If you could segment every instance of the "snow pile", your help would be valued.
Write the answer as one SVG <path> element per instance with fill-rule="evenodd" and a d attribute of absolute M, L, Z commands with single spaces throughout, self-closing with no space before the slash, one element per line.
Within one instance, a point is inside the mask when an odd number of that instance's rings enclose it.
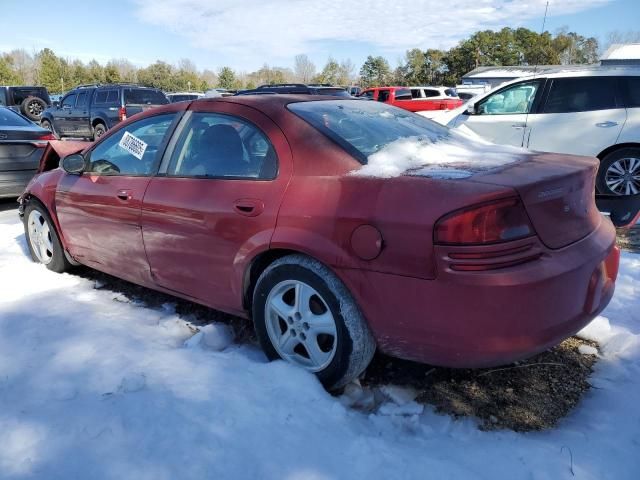
<path fill-rule="evenodd" d="M 390 143 L 377 152 L 368 157 L 368 163 L 352 173 L 356 175 L 370 177 L 391 178 L 405 174 L 443 178 L 466 178 L 479 171 L 502 167 L 521 160 L 524 154 L 531 154 L 527 150 L 515 147 L 501 146 L 465 136 L 451 131 L 448 136 L 433 141 L 419 137 L 408 137 L 399 139 Z"/>
<path fill-rule="evenodd" d="M 78 276 L 54 274 L 28 260 L 21 226 L 14 211 L 0 212 L 0 479 L 116 479 L 120 480 L 217 479 L 388 479 L 439 478 L 632 480 L 640 470 L 640 345 L 640 256 L 624 253 L 616 295 L 602 317 L 583 332 L 603 342 L 601 356 L 592 379 L 595 387 L 557 430 L 539 433 L 481 432 L 472 419 L 455 420 L 414 402 L 412 391 L 391 386 L 381 388 L 379 400 L 356 385 L 348 386 L 346 395 L 338 398 L 327 394 L 313 375 L 281 362 L 268 363 L 256 347 L 233 344 L 227 328 L 217 324 L 202 328 L 191 343 L 195 330 L 168 305 L 158 309 L 145 308 Z M 363 409 L 346 406 L 348 393 Z"/>

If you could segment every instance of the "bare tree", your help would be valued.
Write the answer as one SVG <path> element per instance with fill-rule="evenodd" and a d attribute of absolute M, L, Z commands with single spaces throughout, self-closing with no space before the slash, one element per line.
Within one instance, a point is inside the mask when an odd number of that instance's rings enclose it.
<path fill-rule="evenodd" d="M 34 69 L 35 71 L 34 58 L 26 50 L 22 49 L 11 50 L 7 56 L 9 57 L 13 66 L 13 69 L 20 83 L 24 85 L 34 84 L 35 80 Z"/>
<path fill-rule="evenodd" d="M 338 85 L 351 85 L 353 80 L 355 70 L 355 66 L 349 58 L 345 60 L 341 61 L 339 68 L 338 75 Z"/>
<path fill-rule="evenodd" d="M 294 75 L 297 80 L 303 83 L 309 83 L 314 76 L 316 72 L 316 67 L 306 54 L 300 54 L 295 56 L 294 63 Z"/>
<path fill-rule="evenodd" d="M 602 46 L 604 52 L 611 46 L 615 44 L 638 43 L 640 42 L 640 31 L 622 31 L 616 30 L 608 33 L 605 40 Z"/>

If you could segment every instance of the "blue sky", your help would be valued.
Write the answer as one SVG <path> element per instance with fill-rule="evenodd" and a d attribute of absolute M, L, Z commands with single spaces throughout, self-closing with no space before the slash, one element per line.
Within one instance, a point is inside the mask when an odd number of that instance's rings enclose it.
<path fill-rule="evenodd" d="M 541 27 L 546 0 L 412 0 L 359 0 L 324 2 L 301 0 L 114 0 L 107 2 L 57 0 L 54 8 L 39 10 L 46 20 L 37 32 L 24 29 L 24 1 L 0 0 L 3 14 L 0 18 L 0 52 L 22 47 L 31 52 L 48 46 L 60 55 L 87 61 L 93 58 L 103 63 L 112 58 L 125 58 L 142 67 L 160 58 L 173 64 L 182 58 L 190 58 L 201 69 L 207 68 L 216 70 L 225 65 L 247 73 L 265 64 L 292 67 L 294 54 L 307 53 L 320 69 L 330 55 L 339 60 L 350 58 L 358 68 L 368 54 L 384 55 L 393 66 L 408 48 L 448 48 L 478 29 L 524 26 L 539 31 Z M 564 26 L 581 34 L 604 41 L 608 32 L 639 30 L 640 0 L 551 0 L 546 29 L 553 32 Z"/>

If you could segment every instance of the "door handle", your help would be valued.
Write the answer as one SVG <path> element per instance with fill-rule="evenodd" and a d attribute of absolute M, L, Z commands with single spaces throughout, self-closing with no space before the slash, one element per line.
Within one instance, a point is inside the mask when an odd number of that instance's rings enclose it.
<path fill-rule="evenodd" d="M 245 216 L 252 217 L 260 215 L 264 209 L 264 204 L 261 200 L 253 199 L 239 199 L 234 202 L 234 211 L 239 214 Z"/>
<path fill-rule="evenodd" d="M 122 190 L 118 190 L 116 196 L 119 200 L 126 201 L 131 200 L 132 196 L 130 190 L 126 190 L 124 189 Z"/>
<path fill-rule="evenodd" d="M 519 129 L 523 129 L 527 126 L 526 125 L 525 123 L 519 123 L 515 124 L 511 124 L 512 128 Z"/>
<path fill-rule="evenodd" d="M 604 122 L 596 123 L 596 127 L 607 128 L 619 125 L 617 124 L 619 123 L 612 121 L 606 121 Z"/>

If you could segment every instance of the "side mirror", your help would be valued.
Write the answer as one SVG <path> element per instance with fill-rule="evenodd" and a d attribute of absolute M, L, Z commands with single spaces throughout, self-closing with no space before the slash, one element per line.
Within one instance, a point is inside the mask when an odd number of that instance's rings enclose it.
<path fill-rule="evenodd" d="M 466 113 L 470 115 L 477 113 L 476 106 L 476 104 L 475 103 L 469 102 L 467 105 L 466 109 Z"/>
<path fill-rule="evenodd" d="M 86 167 L 86 161 L 83 155 L 79 154 L 73 154 L 67 156 L 62 159 L 61 164 L 62 168 L 69 174 L 78 175 L 82 174 Z"/>

